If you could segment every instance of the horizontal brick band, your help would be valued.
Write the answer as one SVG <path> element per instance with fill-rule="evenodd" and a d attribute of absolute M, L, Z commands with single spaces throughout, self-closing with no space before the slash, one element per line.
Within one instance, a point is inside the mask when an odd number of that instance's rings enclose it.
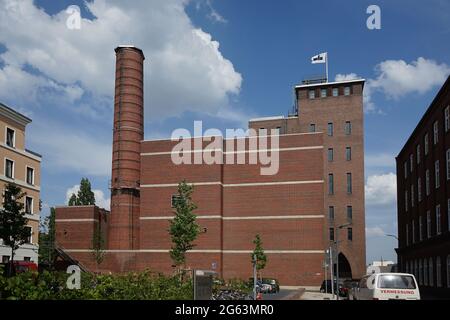
<path fill-rule="evenodd" d="M 323 146 L 309 146 L 307 147 L 296 147 L 288 148 L 266 149 L 262 149 L 235 151 L 229 151 L 223 152 L 223 149 L 211 149 L 191 150 L 169 151 L 163 152 L 159 152 L 141 153 L 141 156 L 150 156 L 165 155 L 169 155 L 173 154 L 176 155 L 183 154 L 202 153 L 221 152 L 225 154 L 253 153 L 258 152 L 276 152 L 291 151 L 314 150 L 319 149 L 323 149 Z"/>
<path fill-rule="evenodd" d="M 234 220 L 272 220 L 295 219 L 307 219 L 324 218 L 324 215 L 298 215 L 276 216 L 259 216 L 227 217 L 221 216 L 215 215 L 217 216 L 197 216 L 196 219 L 211 219 Z M 174 218 L 174 216 L 157 216 L 153 217 L 149 216 L 141 217 L 140 216 L 140 220 L 169 220 Z"/>
<path fill-rule="evenodd" d="M 326 251 L 322 250 L 263 250 L 267 254 L 322 254 Z M 105 250 L 102 252 L 109 253 L 168 253 L 171 251 L 167 249 L 141 249 L 139 250 Z M 239 254 L 245 254 L 252 253 L 254 250 L 218 250 L 212 249 L 210 250 L 207 249 L 203 250 L 192 250 L 187 253 L 210 253 Z M 65 249 L 66 252 L 71 253 L 87 253 L 94 252 L 94 250 L 88 249 Z"/>
<path fill-rule="evenodd" d="M 304 181 L 291 181 L 269 182 L 250 183 L 230 184 L 224 184 L 220 181 L 210 182 L 201 182 L 187 183 L 190 185 L 197 186 L 216 185 L 220 185 L 224 187 L 236 187 L 257 186 L 261 186 L 284 185 L 308 184 L 315 184 L 325 182 L 322 180 L 306 180 Z M 148 184 L 146 185 L 141 185 L 140 188 L 155 188 L 174 187 L 178 187 L 178 184 Z"/>

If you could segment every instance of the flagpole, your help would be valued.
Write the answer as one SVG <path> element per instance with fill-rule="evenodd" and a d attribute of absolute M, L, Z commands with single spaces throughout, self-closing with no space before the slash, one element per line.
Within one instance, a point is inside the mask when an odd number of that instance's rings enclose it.
<path fill-rule="evenodd" d="M 326 55 L 326 81 L 328 84 L 328 78 L 329 80 L 328 75 L 328 52 Z"/>

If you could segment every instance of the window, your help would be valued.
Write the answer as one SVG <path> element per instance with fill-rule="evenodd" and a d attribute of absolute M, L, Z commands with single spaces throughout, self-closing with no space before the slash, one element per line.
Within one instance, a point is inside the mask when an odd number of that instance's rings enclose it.
<path fill-rule="evenodd" d="M 450 150 L 449 148 L 446 152 L 446 170 L 447 180 L 450 180 Z"/>
<path fill-rule="evenodd" d="M 329 195 L 333 195 L 334 193 L 334 176 L 333 174 L 329 174 L 328 177 L 328 191 Z"/>
<path fill-rule="evenodd" d="M 429 210 L 427 212 L 427 238 L 430 238 L 431 236 L 431 214 Z"/>
<path fill-rule="evenodd" d="M 29 262 L 31 261 L 31 257 L 24 257 L 24 261 Z"/>
<path fill-rule="evenodd" d="M 422 194 L 421 183 L 421 179 L 419 176 L 417 184 L 418 196 L 418 201 L 421 202 L 422 200 Z"/>
<path fill-rule="evenodd" d="M 430 194 L 430 174 L 428 168 L 426 171 L 426 196 L 429 196 Z"/>
<path fill-rule="evenodd" d="M 438 142 L 439 138 L 438 135 L 439 137 L 439 132 L 438 121 L 435 121 L 433 125 L 433 142 L 435 146 Z"/>
<path fill-rule="evenodd" d="M 438 159 L 435 163 L 435 187 L 437 190 L 440 186 L 440 174 L 439 165 L 439 161 Z"/>
<path fill-rule="evenodd" d="M 331 162 L 333 161 L 334 157 L 334 155 L 333 148 L 329 148 L 328 151 L 328 161 Z"/>
<path fill-rule="evenodd" d="M 450 288 L 450 255 L 448 255 L 447 258 L 447 269 L 446 267 L 447 271 L 447 288 Z"/>
<path fill-rule="evenodd" d="M 419 241 L 423 241 L 423 218 L 421 215 L 419 218 Z"/>
<path fill-rule="evenodd" d="M 13 148 L 15 147 L 15 132 L 14 130 L 10 128 L 6 128 L 6 145 Z"/>
<path fill-rule="evenodd" d="M 351 147 L 346 147 L 346 161 L 351 161 L 352 155 L 351 151 Z"/>
<path fill-rule="evenodd" d="M 352 221 L 352 215 L 353 217 L 352 210 L 352 206 L 347 206 L 347 217 L 348 221 Z"/>
<path fill-rule="evenodd" d="M 429 147 L 429 141 L 428 134 L 425 134 L 424 139 L 424 152 L 425 156 L 428 155 Z"/>
<path fill-rule="evenodd" d="M 333 130 L 334 132 L 333 123 L 328 123 L 328 131 L 327 129 L 328 136 L 333 136 Z"/>
<path fill-rule="evenodd" d="M 27 172 L 26 180 L 28 184 L 33 185 L 34 183 L 34 169 L 30 167 L 28 167 L 26 168 Z"/>
<path fill-rule="evenodd" d="M 423 283 L 423 264 L 421 259 L 419 259 L 419 268 L 418 266 L 419 270 L 419 284 L 422 285 Z"/>
<path fill-rule="evenodd" d="M 445 132 L 447 132 L 450 128 L 450 106 L 447 106 L 445 109 Z"/>
<path fill-rule="evenodd" d="M 28 226 L 24 227 L 27 229 L 28 229 L 28 235 L 26 240 L 25 243 L 31 244 L 32 242 L 32 227 Z"/>
<path fill-rule="evenodd" d="M 309 90 L 309 99 L 315 99 L 315 90 Z"/>
<path fill-rule="evenodd" d="M 312 133 L 316 132 L 316 125 L 314 124 L 310 124 L 309 128 L 309 132 Z"/>
<path fill-rule="evenodd" d="M 350 94 L 350 86 L 349 88 L 348 86 L 344 88 L 344 94 L 345 96 L 349 96 Z"/>
<path fill-rule="evenodd" d="M 334 241 L 334 228 L 329 228 L 329 237 L 330 241 Z"/>
<path fill-rule="evenodd" d="M 410 154 L 410 170 L 411 174 L 413 172 L 414 164 L 413 154 Z"/>
<path fill-rule="evenodd" d="M 5 177 L 13 179 L 14 177 L 14 162 L 12 160 L 6 159 L 5 162 Z"/>
<path fill-rule="evenodd" d="M 437 205 L 436 208 L 436 233 L 437 235 L 441 234 L 441 214 L 440 205 Z"/>
<path fill-rule="evenodd" d="M 448 229 L 450 232 L 450 199 L 448 199 L 447 204 L 448 205 L 447 208 L 447 217 L 448 225 Z"/>
<path fill-rule="evenodd" d="M 421 149 L 420 145 L 421 144 L 417 145 L 416 150 L 416 160 L 417 164 L 420 164 L 421 156 Z"/>
<path fill-rule="evenodd" d="M 405 160 L 404 165 L 404 177 L 406 180 L 408 176 L 408 172 L 407 163 Z"/>
<path fill-rule="evenodd" d="M 352 125 L 350 121 L 346 121 L 345 126 L 345 134 L 347 135 L 351 135 L 352 131 Z"/>
<path fill-rule="evenodd" d="M 433 259 L 431 258 L 429 258 L 429 263 L 428 267 L 429 273 L 429 286 L 433 286 L 434 284 L 434 270 Z"/>
<path fill-rule="evenodd" d="M 440 257 L 437 257 L 436 260 L 436 283 L 437 287 L 442 287 L 442 280 L 441 275 L 442 271 L 441 266 L 441 261 Z"/>
<path fill-rule="evenodd" d="M 415 204 L 415 197 L 414 190 L 414 186 L 412 183 L 411 188 L 411 207 L 413 208 Z"/>
<path fill-rule="evenodd" d="M 336 97 L 339 95 L 339 91 L 338 88 L 333 88 L 332 90 L 332 94 L 335 98 Z"/>
<path fill-rule="evenodd" d="M 405 194 L 405 212 L 408 212 L 408 192 L 406 189 Z"/>
<path fill-rule="evenodd" d="M 351 173 L 347 173 L 347 194 L 351 194 L 352 192 L 352 175 Z"/>
<path fill-rule="evenodd" d="M 10 258 L 11 257 L 7 255 L 3 255 L 2 258 L 2 263 L 5 264 L 9 262 Z"/>
<path fill-rule="evenodd" d="M 329 206 L 328 212 L 329 220 L 332 221 L 334 220 L 334 206 Z"/>
<path fill-rule="evenodd" d="M 428 286 L 428 274 L 429 276 L 428 269 L 428 261 L 429 260 L 425 259 L 423 261 L 424 266 L 423 264 L 424 281 L 424 285 L 427 286 Z"/>
<path fill-rule="evenodd" d="M 327 89 L 321 89 L 321 98 L 323 98 L 327 97 Z"/>
<path fill-rule="evenodd" d="M 348 228 L 347 229 L 347 237 L 348 241 L 352 241 L 353 239 L 353 235 L 352 228 L 350 227 Z"/>
<path fill-rule="evenodd" d="M 179 195 L 172 195 L 171 200 L 171 207 L 174 208 L 176 207 L 178 203 L 181 199 Z"/>
<path fill-rule="evenodd" d="M 406 224 L 406 244 L 408 247 L 409 243 L 409 226 L 410 225 Z"/>
<path fill-rule="evenodd" d="M 414 244 L 416 242 L 415 235 L 415 220 L 412 220 L 412 243 Z"/>
<path fill-rule="evenodd" d="M 26 196 L 25 199 L 25 213 L 29 214 L 33 214 L 33 198 L 32 198 L 28 196 Z"/>

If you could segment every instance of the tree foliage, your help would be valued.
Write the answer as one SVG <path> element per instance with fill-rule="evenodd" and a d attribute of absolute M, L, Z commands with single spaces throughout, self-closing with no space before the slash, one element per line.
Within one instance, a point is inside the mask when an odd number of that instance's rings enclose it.
<path fill-rule="evenodd" d="M 192 201 L 193 186 L 187 184 L 185 180 L 178 185 L 178 193 L 176 196 L 174 205 L 175 209 L 175 215 L 174 219 L 170 221 L 170 226 L 169 231 L 173 245 L 170 252 L 171 257 L 175 265 L 178 266 L 185 265 L 186 261 L 186 252 L 194 248 L 195 245 L 193 243 L 200 233 L 200 227 L 196 222 L 196 216 L 193 212 L 197 207 Z"/>
<path fill-rule="evenodd" d="M 30 235 L 30 230 L 27 226 L 28 220 L 26 217 L 25 211 L 23 210 L 24 206 L 21 200 L 22 200 L 26 193 L 22 192 L 21 188 L 13 184 L 7 184 L 3 196 L 3 207 L 0 211 L 0 237 L 3 241 L 3 244 L 11 248 L 12 255 L 11 256 L 11 261 L 14 261 L 14 253 L 20 246 L 26 242 Z"/>
<path fill-rule="evenodd" d="M 264 252 L 264 250 L 262 246 L 262 242 L 261 238 L 259 234 L 258 233 L 253 241 L 254 246 L 255 244 L 255 248 L 251 256 L 252 262 L 254 258 L 255 255 L 257 260 L 256 264 L 256 268 L 258 272 L 259 272 L 265 268 L 267 262 L 267 258 Z"/>
<path fill-rule="evenodd" d="M 52 264 L 54 259 L 55 237 L 56 239 L 55 226 L 55 208 L 51 207 L 50 210 L 50 214 L 43 219 L 40 224 L 39 243 L 39 263 Z"/>
<path fill-rule="evenodd" d="M 86 178 L 82 178 L 80 182 L 80 188 L 77 194 L 73 193 L 70 198 L 68 204 L 70 206 L 78 206 L 91 205 L 95 205 L 95 196 L 93 191 L 92 190 L 90 181 Z"/>

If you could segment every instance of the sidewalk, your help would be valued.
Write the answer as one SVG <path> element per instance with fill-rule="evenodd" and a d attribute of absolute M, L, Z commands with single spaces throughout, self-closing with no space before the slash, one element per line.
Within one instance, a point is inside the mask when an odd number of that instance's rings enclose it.
<path fill-rule="evenodd" d="M 330 294 L 317 292 L 315 291 L 305 291 L 302 296 L 300 296 L 299 300 L 332 300 L 332 295 Z"/>

